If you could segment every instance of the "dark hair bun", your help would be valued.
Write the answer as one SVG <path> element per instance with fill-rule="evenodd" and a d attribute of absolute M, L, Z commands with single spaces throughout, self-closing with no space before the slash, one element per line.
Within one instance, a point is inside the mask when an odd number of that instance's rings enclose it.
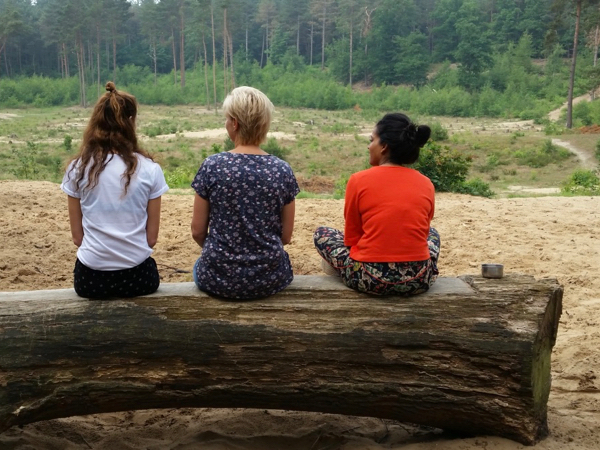
<path fill-rule="evenodd" d="M 116 91 L 116 87 L 114 83 L 115 82 L 110 81 L 108 82 L 107 82 L 105 87 L 106 91 L 110 92 L 114 92 Z"/>
<path fill-rule="evenodd" d="M 419 148 L 423 147 L 427 142 L 429 139 L 431 135 L 431 130 L 429 126 L 425 125 L 419 125 L 416 129 L 415 142 Z"/>

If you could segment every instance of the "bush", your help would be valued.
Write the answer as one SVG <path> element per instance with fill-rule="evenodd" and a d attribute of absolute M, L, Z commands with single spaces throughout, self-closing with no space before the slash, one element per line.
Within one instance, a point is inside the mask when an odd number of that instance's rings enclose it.
<path fill-rule="evenodd" d="M 434 141 L 443 141 L 448 140 L 449 136 L 448 131 L 442 126 L 440 122 L 434 122 L 430 125 L 431 129 L 431 139 Z"/>
<path fill-rule="evenodd" d="M 596 143 L 595 151 L 595 155 L 598 161 L 600 162 L 600 141 L 599 139 Z"/>
<path fill-rule="evenodd" d="M 165 171 L 165 178 L 167 185 L 171 188 L 185 188 L 190 187 L 196 173 L 196 169 L 193 169 L 189 167 L 178 167 L 173 170 Z"/>
<path fill-rule="evenodd" d="M 560 135 L 564 133 L 565 129 L 565 127 L 556 122 L 552 122 L 546 119 L 542 121 L 542 124 L 544 124 L 544 133 L 547 135 Z"/>
<path fill-rule="evenodd" d="M 560 191 L 564 194 L 581 195 L 600 195 L 600 179 L 597 173 L 593 171 L 580 169 L 575 171 L 563 185 Z"/>
<path fill-rule="evenodd" d="M 267 140 L 267 143 L 260 147 L 266 152 L 283 160 L 285 160 L 287 155 L 290 151 L 288 149 L 279 145 L 276 138 L 272 137 Z"/>
<path fill-rule="evenodd" d="M 569 158 L 572 154 L 567 150 L 553 144 L 551 139 L 546 139 L 540 148 L 526 148 L 515 152 L 514 155 L 521 163 L 533 168 L 540 168 L 552 163 L 559 162 Z"/>
<path fill-rule="evenodd" d="M 496 194 L 490 188 L 489 184 L 478 178 L 477 178 L 463 182 L 458 188 L 456 192 L 477 196 L 487 197 L 487 198 L 491 197 Z"/>
<path fill-rule="evenodd" d="M 223 148 L 226 152 L 234 149 L 235 147 L 235 143 L 229 138 L 231 137 L 227 137 L 224 142 Z"/>
<path fill-rule="evenodd" d="M 441 192 L 458 192 L 465 182 L 471 163 L 471 157 L 463 155 L 459 152 L 448 147 L 443 147 L 433 142 L 429 142 L 421 151 L 419 159 L 414 168 L 430 178 L 436 189 Z"/>
<path fill-rule="evenodd" d="M 33 142 L 27 141 L 25 148 L 20 148 L 14 147 L 10 149 L 16 159 L 18 164 L 10 171 L 19 179 L 37 179 L 39 172 L 39 165 L 36 160 L 39 154 L 39 152 L 37 144 Z"/>
<path fill-rule="evenodd" d="M 68 135 L 65 135 L 64 138 L 63 144 L 66 150 L 69 151 L 72 149 L 72 140 L 73 140 L 72 136 Z"/>
<path fill-rule="evenodd" d="M 350 176 L 349 174 L 343 174 L 336 180 L 334 188 L 334 193 L 333 195 L 335 199 L 343 199 L 345 196 L 346 187 Z"/>

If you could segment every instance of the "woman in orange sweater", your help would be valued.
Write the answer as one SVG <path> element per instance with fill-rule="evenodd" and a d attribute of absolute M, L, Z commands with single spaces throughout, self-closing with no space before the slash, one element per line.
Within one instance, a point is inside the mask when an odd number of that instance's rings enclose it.
<path fill-rule="evenodd" d="M 315 247 L 322 257 L 324 270 L 328 273 L 338 275 L 347 286 L 358 291 L 378 295 L 412 295 L 427 291 L 438 275 L 437 263 L 440 249 L 440 238 L 438 232 L 429 226 L 434 214 L 434 186 L 428 178 L 417 171 L 406 166 L 418 161 L 420 150 L 430 138 L 431 130 L 427 125 L 415 126 L 405 114 L 395 113 L 385 115 L 377 124 L 371 135 L 369 148 L 370 168 L 353 174 L 347 184 L 344 209 L 345 225 L 344 232 L 328 227 L 319 227 L 314 234 Z"/>

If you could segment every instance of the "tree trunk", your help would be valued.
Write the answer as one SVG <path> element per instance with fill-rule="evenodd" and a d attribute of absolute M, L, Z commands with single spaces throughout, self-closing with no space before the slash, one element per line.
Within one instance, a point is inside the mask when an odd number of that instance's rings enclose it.
<path fill-rule="evenodd" d="M 263 36 L 261 50 L 261 54 L 260 67 L 262 68 L 264 67 L 263 62 L 263 58 L 265 53 L 265 49 L 266 31 Z"/>
<path fill-rule="evenodd" d="M 1 42 L 3 43 L 0 43 L 0 60 L 2 57 L 3 51 L 5 47 L 5 42 Z M 0 71 L 0 76 L 1 74 L 1 69 Z M 1 68 L 1 64 L 0 66 Z"/>
<path fill-rule="evenodd" d="M 265 39 L 266 59 L 266 64 L 268 64 L 270 59 L 269 48 L 270 50 L 269 31 L 269 22 L 267 18 L 266 27 Z"/>
<path fill-rule="evenodd" d="M 157 83 L 157 43 L 155 38 L 152 38 L 152 56 L 154 68 L 154 84 L 156 87 Z"/>
<path fill-rule="evenodd" d="M 1 59 L 4 55 L 4 61 L 6 73 L 6 77 L 9 78 L 8 73 L 8 65 L 6 62 L 6 52 L 2 52 L 6 46 L 6 44 L 2 44 L 2 46 L 0 46 L 0 57 Z M 2 67 L 2 64 L 0 64 L 0 67 Z"/>
<path fill-rule="evenodd" d="M 478 277 L 440 278 L 429 292 L 415 297 L 375 299 L 348 289 L 331 276 L 297 276 L 287 289 L 267 299 L 245 302 L 223 302 L 198 291 L 193 283 L 164 284 L 154 295 L 123 300 L 91 301 L 77 297 L 72 289 L 0 293 L 0 432 L 14 425 L 67 416 L 136 409 L 182 407 L 231 407 L 285 409 L 387 418 L 466 433 L 498 435 L 532 445 L 547 434 L 547 401 L 550 390 L 550 360 L 562 307 L 562 287 L 554 280 L 510 274 L 499 280 Z"/>
<path fill-rule="evenodd" d="M 173 27 L 171 27 L 172 34 L 171 38 L 172 46 L 172 51 L 174 67 L 173 73 L 174 71 L 174 82 L 175 86 L 177 84 L 177 80 L 176 57 L 177 54 L 176 49 L 176 44 Z"/>
<path fill-rule="evenodd" d="M 597 67 L 598 55 L 598 51 L 600 44 L 600 25 L 596 25 L 594 37 L 593 54 L 593 67 Z"/>
<path fill-rule="evenodd" d="M 235 89 L 236 86 L 235 81 L 234 67 L 233 50 L 232 36 L 230 31 L 228 28 L 228 37 L 229 53 L 230 63 L 229 65 L 231 73 L 231 89 Z"/>
<path fill-rule="evenodd" d="M 297 19 L 297 28 L 296 43 L 296 47 L 297 55 L 301 54 L 300 53 L 300 17 L 298 14 Z"/>
<path fill-rule="evenodd" d="M 77 62 L 78 70 L 78 74 L 80 93 L 80 104 L 83 108 L 87 106 L 86 97 L 85 74 L 85 51 L 82 39 L 79 33 L 76 37 L 75 47 Z"/>
<path fill-rule="evenodd" d="M 211 2 L 211 20 L 212 42 L 212 58 L 213 62 L 212 66 L 213 72 L 213 85 L 214 103 L 215 113 L 217 113 L 217 98 L 216 75 L 216 51 L 215 40 L 214 17 L 214 10 Z"/>
<path fill-rule="evenodd" d="M 204 30 L 202 32 L 202 37 L 204 53 L 204 73 L 205 77 L 206 97 L 206 101 L 207 109 L 211 110 L 210 109 L 210 105 L 211 105 L 209 92 L 208 79 L 208 62 L 207 49 L 205 41 L 205 37 Z"/>
<path fill-rule="evenodd" d="M 310 64 L 312 67 L 313 61 L 313 50 L 314 32 L 314 25 L 315 24 L 311 23 L 310 40 Z"/>
<path fill-rule="evenodd" d="M 181 87 L 184 88 L 185 86 L 185 57 L 184 40 L 185 36 L 184 32 L 185 28 L 184 17 L 184 8 L 182 4 L 180 11 L 180 77 Z"/>
<path fill-rule="evenodd" d="M 66 46 L 67 45 L 63 43 L 64 55 L 65 70 L 66 76 L 68 79 L 70 76 L 70 68 L 69 55 Z"/>
<path fill-rule="evenodd" d="M 97 40 L 96 47 L 97 53 L 96 51 L 97 73 L 97 94 L 98 98 L 100 97 L 101 89 L 101 81 L 100 58 L 100 45 L 101 41 L 100 36 L 100 27 L 98 23 L 96 26 L 96 36 Z"/>
<path fill-rule="evenodd" d="M 116 72 L 117 68 L 116 59 L 117 46 L 116 39 L 116 35 L 117 31 L 113 30 L 112 44 L 113 48 L 112 55 L 113 53 L 113 82 L 116 83 L 117 81 Z"/>
<path fill-rule="evenodd" d="M 61 50 L 59 53 L 60 62 L 61 74 L 62 78 L 65 78 L 66 76 L 65 64 L 64 55 L 64 42 L 61 46 Z"/>
<path fill-rule="evenodd" d="M 325 41 L 326 21 L 327 13 L 326 8 L 326 4 L 324 4 L 323 10 L 322 31 L 322 62 L 321 69 L 324 70 L 325 49 Z"/>
<path fill-rule="evenodd" d="M 572 128 L 573 97 L 577 52 L 578 39 L 581 13 L 582 0 L 576 0 L 576 16 L 574 37 L 573 50 L 569 83 L 568 97 L 567 102 L 567 113 L 566 128 Z"/>
<path fill-rule="evenodd" d="M 353 82 L 352 76 L 353 62 L 353 20 L 351 16 L 350 28 L 350 32 L 349 39 L 350 43 L 349 54 L 349 84 L 350 88 L 352 88 Z"/>
<path fill-rule="evenodd" d="M 229 91 L 227 78 L 228 76 L 228 66 L 227 62 L 228 60 L 227 56 L 228 50 L 228 45 L 227 40 L 228 36 L 227 29 L 227 8 L 222 9 L 224 13 L 223 34 L 223 89 L 224 93 L 223 97 L 224 99 Z"/>

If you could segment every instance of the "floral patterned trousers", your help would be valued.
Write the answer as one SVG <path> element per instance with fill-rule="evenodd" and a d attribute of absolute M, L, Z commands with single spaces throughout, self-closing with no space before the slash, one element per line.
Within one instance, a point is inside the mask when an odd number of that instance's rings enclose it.
<path fill-rule="evenodd" d="M 430 228 L 428 243 L 430 254 L 430 260 L 410 262 L 372 263 L 355 261 L 350 256 L 350 248 L 344 245 L 344 234 L 339 230 L 328 227 L 319 227 L 315 232 L 313 237 L 315 246 L 320 255 L 330 266 L 334 268 L 345 285 L 357 291 L 377 295 L 412 295 L 426 292 L 435 281 L 439 272 L 437 266 L 440 250 L 440 235 L 434 228 Z"/>

